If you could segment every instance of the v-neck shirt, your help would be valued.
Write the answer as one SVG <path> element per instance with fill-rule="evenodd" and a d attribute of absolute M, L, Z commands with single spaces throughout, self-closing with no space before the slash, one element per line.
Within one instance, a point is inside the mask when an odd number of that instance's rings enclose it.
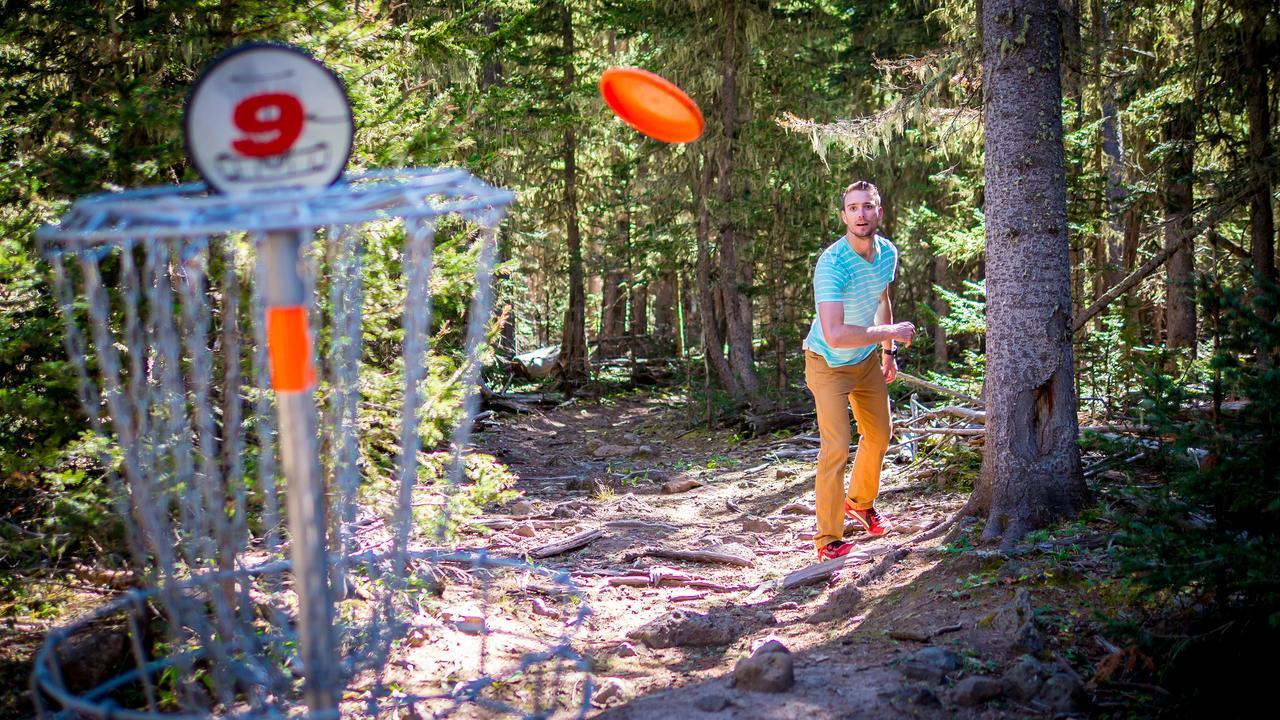
<path fill-rule="evenodd" d="M 873 259 L 869 261 L 854 250 L 846 236 L 842 236 L 822 252 L 817 261 L 814 274 L 814 305 L 816 313 L 820 304 L 826 302 L 842 302 L 844 307 L 844 324 L 864 327 L 873 326 L 881 295 L 887 286 L 895 279 L 898 256 L 897 248 L 885 237 L 876 234 L 873 245 Z M 876 343 L 854 348 L 833 348 L 827 343 L 822 331 L 820 319 L 816 314 L 804 343 L 804 347 L 823 356 L 830 366 L 852 365 L 864 360 L 872 354 Z"/>

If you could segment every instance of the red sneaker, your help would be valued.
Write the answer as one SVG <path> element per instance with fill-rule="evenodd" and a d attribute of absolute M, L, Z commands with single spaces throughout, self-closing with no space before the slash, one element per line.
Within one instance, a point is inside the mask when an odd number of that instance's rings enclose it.
<path fill-rule="evenodd" d="M 819 561 L 823 561 L 830 560 L 845 556 L 851 552 L 853 545 L 844 541 L 836 540 L 818 549 L 817 553 Z"/>
<path fill-rule="evenodd" d="M 846 499 L 845 506 L 845 513 L 846 517 L 855 521 L 870 535 L 878 537 L 887 533 L 888 521 L 873 508 L 862 510 L 854 508 L 851 502 Z"/>

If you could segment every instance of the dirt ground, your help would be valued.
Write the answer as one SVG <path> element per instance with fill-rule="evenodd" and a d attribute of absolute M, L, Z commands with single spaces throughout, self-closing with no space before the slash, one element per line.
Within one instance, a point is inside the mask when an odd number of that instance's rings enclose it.
<path fill-rule="evenodd" d="M 1138 683 L 1144 659 L 1106 638 L 1105 614 L 1124 601 L 1105 551 L 1109 527 L 1095 517 L 1032 537 L 1012 554 L 972 547 L 978 528 L 963 523 L 936 531 L 968 498 L 962 477 L 926 447 L 890 449 L 878 506 L 896 527 L 881 539 L 850 531 L 855 550 L 848 561 L 812 582 L 785 588 L 791 573 L 815 566 L 812 469 L 817 440 L 806 432 L 749 439 L 724 431 L 691 430 L 683 401 L 637 395 L 488 416 L 475 437 L 478 451 L 493 454 L 517 475 L 515 500 L 486 510 L 464 529 L 460 544 L 514 560 L 586 531 L 600 531 L 584 546 L 535 560 L 573 583 L 580 595 L 571 598 L 544 577 L 498 576 L 482 585 L 465 573 L 447 583 L 392 661 L 395 686 L 411 696 L 447 693 L 474 671 L 478 659 L 511 665 L 526 653 L 550 646 L 585 606 L 590 611 L 572 643 L 590 669 L 591 691 L 581 674 L 563 678 L 555 716 L 570 716 L 576 696 L 590 699 L 589 716 L 608 719 L 935 717 L 1124 717 L 1150 715 L 1163 690 Z M 36 645 L 40 623 L 27 623 L 2 652 L 9 678 L 0 717 L 24 717 L 22 662 Z M 531 670 L 498 688 L 498 696 L 529 709 L 547 687 L 531 688 Z M 402 717 L 429 717 L 453 705 L 425 702 Z M 784 646 L 783 661 L 752 654 L 770 639 Z M 681 557 L 679 551 L 719 552 L 714 563 Z M 470 704 L 455 716 L 494 717 L 493 711 Z"/>
<path fill-rule="evenodd" d="M 812 459 L 776 457 L 779 449 L 817 448 L 804 436 L 746 440 L 730 433 L 688 432 L 683 411 L 658 399 L 638 398 L 571 405 L 542 413 L 496 417 L 478 437 L 478 445 L 512 467 L 521 498 L 480 521 L 516 520 L 490 538 L 490 546 L 523 553 L 586 530 L 601 528 L 603 535 L 583 548 L 544 559 L 545 565 L 569 573 L 582 588 L 592 616 L 579 641 L 595 672 L 594 715 L 610 719 L 693 717 L 757 718 L 1106 716 L 1108 707 L 1130 706 L 1136 698 L 1094 681 L 1097 662 L 1125 652 L 1102 637 L 1098 610 L 1108 568 L 1098 529 L 1079 525 L 1008 555 L 972 548 L 976 533 L 962 525 L 948 533 L 927 532 L 963 505 L 967 491 L 948 492 L 949 468 L 930 466 L 923 452 L 909 465 L 903 452 L 887 459 L 879 508 L 896 523 L 896 531 L 880 538 L 847 531 L 857 555 L 825 580 L 783 590 L 769 584 L 815 563 Z M 790 650 L 795 684 L 784 692 L 756 692 L 735 683 L 735 664 L 772 638 Z M 748 559 L 748 566 L 636 554 L 654 547 L 675 550 L 722 550 Z M 658 583 L 640 586 L 610 584 L 612 577 L 646 575 Z"/>

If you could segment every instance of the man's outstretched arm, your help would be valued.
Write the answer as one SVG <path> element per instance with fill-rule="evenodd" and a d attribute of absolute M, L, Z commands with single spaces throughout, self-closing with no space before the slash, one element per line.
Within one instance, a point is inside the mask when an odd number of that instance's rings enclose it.
<path fill-rule="evenodd" d="M 860 347 L 877 343 L 885 343 L 895 340 L 909 345 L 916 332 L 912 323 L 879 324 L 867 327 L 844 324 L 844 304 L 840 302 L 821 302 L 819 306 L 819 317 L 824 339 L 828 345 L 834 348 L 849 348 Z M 881 311 L 877 310 L 877 321 Z"/>

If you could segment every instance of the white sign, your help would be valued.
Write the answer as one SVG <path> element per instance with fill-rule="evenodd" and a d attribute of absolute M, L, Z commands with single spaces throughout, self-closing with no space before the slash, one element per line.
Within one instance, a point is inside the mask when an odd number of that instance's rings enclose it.
<path fill-rule="evenodd" d="M 339 78 L 303 50 L 276 44 L 248 44 L 229 50 L 207 67 L 192 89 L 185 108 L 184 127 L 187 152 L 196 169 L 214 190 L 228 195 L 246 195 L 259 190 L 322 188 L 340 178 L 352 148 L 354 125 L 347 96 Z"/>

